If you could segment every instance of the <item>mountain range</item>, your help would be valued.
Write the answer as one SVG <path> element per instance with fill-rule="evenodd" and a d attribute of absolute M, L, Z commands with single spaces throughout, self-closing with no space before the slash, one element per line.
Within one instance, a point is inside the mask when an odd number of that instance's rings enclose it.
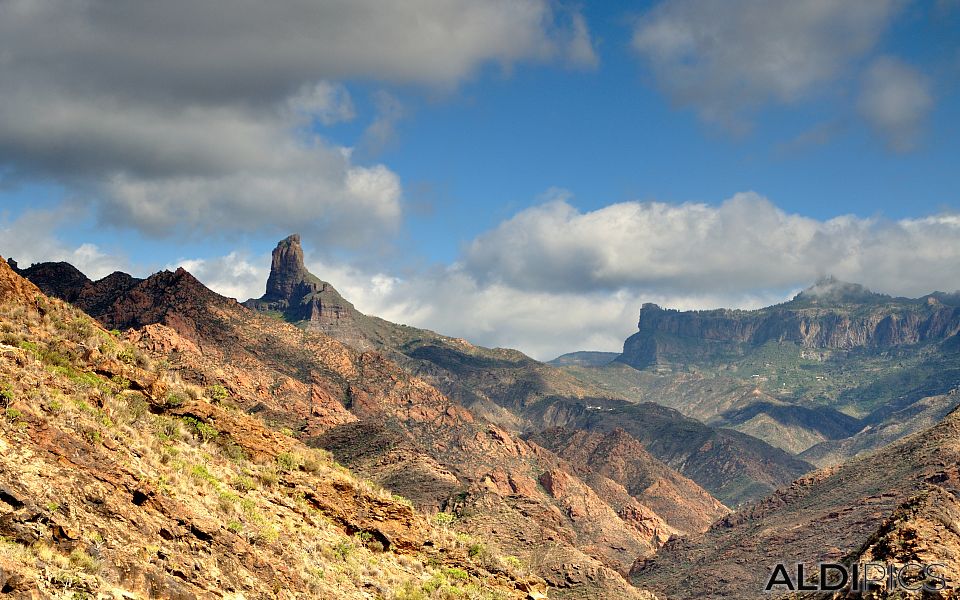
<path fill-rule="evenodd" d="M 893 298 L 827 277 L 783 304 L 753 311 L 673 311 L 646 303 L 622 353 L 576 352 L 543 364 L 515 350 L 475 346 L 467 341 L 363 314 L 331 285 L 307 271 L 298 234 L 276 245 L 264 296 L 240 303 L 216 294 L 183 269 L 140 278 L 117 272 L 94 282 L 68 263 L 2 264 L 4 402 L 18 415 L 3 422 L 6 447 L 0 467 L 13 484 L 0 488 L 0 532 L 14 544 L 0 556 L 0 571 L 14 575 L 11 590 L 56 592 L 71 588 L 48 577 L 52 564 L 69 573 L 74 549 L 102 565 L 82 577 L 90 590 L 128 589 L 150 597 L 202 597 L 226 586 L 252 597 L 278 585 L 303 592 L 342 584 L 342 597 L 424 597 L 639 598 L 752 597 L 770 559 L 951 558 L 944 549 L 956 548 L 955 409 L 960 402 L 960 295 L 936 293 L 917 299 Z M 307 533 L 330 541 L 311 564 L 295 562 L 278 575 L 275 568 Z M 122 494 L 147 507 L 153 542 L 141 549 L 128 547 L 135 522 Z M 43 492 L 41 477 L 18 473 L 32 455 L 48 460 L 55 492 Z M 69 469 L 109 492 L 99 504 L 68 478 Z M 222 575 L 236 537 L 247 544 L 242 566 Z M 309 532 L 296 529 L 302 502 L 322 516 Z M 70 399 L 69 424 L 48 404 L 61 394 Z M 46 526 L 84 525 L 73 537 L 58 539 Z M 368 563 L 364 567 L 330 549 L 346 544 Z M 43 511 L 40 499 L 66 497 L 68 508 Z M 127 480 L 152 481 L 150 489 L 118 483 L 117 468 Z M 64 463 L 57 444 L 86 459 Z M 145 413 L 129 417 L 133 397 L 141 400 Z M 258 480 L 256 489 L 226 483 L 232 479 Z M 159 453 L 168 461 L 148 464 L 143 456 Z M 338 492 L 358 500 L 338 507 Z M 265 522 L 278 535 L 261 540 Z M 911 531 L 923 533 L 908 552 Z M 127 570 L 145 555 L 149 566 Z M 212 510 L 211 500 L 236 495 Z M 110 411 L 125 415 L 119 429 Z M 236 447 L 243 461 L 229 459 Z"/>

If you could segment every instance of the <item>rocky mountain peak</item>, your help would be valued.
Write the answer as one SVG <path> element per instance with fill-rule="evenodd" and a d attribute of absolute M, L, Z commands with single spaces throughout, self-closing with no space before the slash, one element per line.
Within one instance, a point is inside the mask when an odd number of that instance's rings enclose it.
<path fill-rule="evenodd" d="M 272 253 L 272 261 L 270 274 L 267 282 L 266 293 L 263 299 L 275 300 L 290 299 L 297 286 L 306 279 L 309 274 L 304 265 L 304 257 L 299 234 L 292 234 L 278 243 Z"/>
<path fill-rule="evenodd" d="M 274 313 L 281 313 L 284 319 L 291 322 L 305 322 L 323 329 L 346 320 L 350 320 L 358 314 L 351 303 L 342 297 L 333 286 L 310 273 L 305 266 L 300 234 L 292 234 L 279 242 L 272 253 L 271 271 L 267 281 L 266 292 L 261 298 L 247 300 L 244 305 L 252 309 Z"/>
<path fill-rule="evenodd" d="M 16 273 L 33 281 L 45 294 L 60 298 L 70 302 L 76 300 L 78 292 L 91 281 L 86 276 L 74 266 L 66 262 L 48 262 L 35 264 L 23 269 L 17 267 L 16 261 L 10 259 L 7 263 Z"/>

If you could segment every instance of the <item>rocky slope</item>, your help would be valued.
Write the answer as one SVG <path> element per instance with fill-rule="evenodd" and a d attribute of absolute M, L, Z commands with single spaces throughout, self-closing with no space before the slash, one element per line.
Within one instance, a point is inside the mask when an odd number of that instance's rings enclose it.
<path fill-rule="evenodd" d="M 411 500 L 417 507 L 433 514 L 442 509 L 462 533 L 492 541 L 476 550 L 516 556 L 525 565 L 534 565 L 554 589 L 551 597 L 574 598 L 599 593 L 627 598 L 641 596 L 622 577 L 636 556 L 648 554 L 676 530 L 616 483 L 599 476 L 588 485 L 573 474 L 574 469 L 553 454 L 472 414 L 419 378 L 411 375 L 377 352 L 360 352 L 318 332 L 304 331 L 271 316 L 259 314 L 208 290 L 186 271 L 162 272 L 141 281 L 130 278 L 131 286 L 108 286 L 117 293 L 110 299 L 99 281 L 84 287 L 77 301 L 95 297 L 97 302 L 86 305 L 107 329 L 130 330 L 129 338 L 160 357 L 166 371 L 189 384 L 204 387 L 219 385 L 230 395 L 233 409 L 262 418 L 268 425 L 316 446 L 324 446 L 362 475 Z"/>
<path fill-rule="evenodd" d="M 160 324 L 120 340 L 74 308 L 49 298 L 3 263 L 0 267 L 0 576 L 0 594 L 13 598 L 366 598 L 463 597 L 488 598 L 544 598 L 547 585 L 507 557 L 470 550 L 483 540 L 462 538 L 434 524 L 403 499 L 355 478 L 323 451 L 311 449 L 289 435 L 266 428 L 260 418 L 234 408 L 245 401 L 243 390 L 229 391 L 219 382 L 203 388 L 184 382 L 209 375 L 185 364 L 174 370 L 160 344 L 174 344 L 182 352 L 192 344 Z"/>
<path fill-rule="evenodd" d="M 809 463 L 742 433 L 732 430 L 711 428 L 694 419 L 685 417 L 676 411 L 653 403 L 636 403 L 598 398 L 579 401 L 560 400 L 536 406 L 543 411 L 536 415 L 536 420 L 545 426 L 606 433 L 622 429 L 640 442 L 654 456 L 684 476 L 696 482 L 730 508 L 765 495 L 813 469 Z"/>
<path fill-rule="evenodd" d="M 775 563 L 815 565 L 819 562 L 850 562 L 876 560 L 898 564 L 909 562 L 942 562 L 951 588 L 957 588 L 960 571 L 960 536 L 958 532 L 960 485 L 960 412 L 954 411 L 936 426 L 906 438 L 874 454 L 852 460 L 842 466 L 818 471 L 723 519 L 701 536 L 670 541 L 653 559 L 639 561 L 633 571 L 634 581 L 669 598 L 768 598 L 763 587 Z M 903 597 L 888 590 L 877 597 Z"/>
<path fill-rule="evenodd" d="M 588 480 L 594 472 L 620 484 L 634 497 L 676 527 L 681 535 L 705 531 L 717 519 L 728 514 L 729 510 L 699 486 L 650 455 L 641 443 L 621 428 L 605 433 L 566 430 L 562 428 L 551 428 L 533 435 L 532 440 L 553 451 L 576 467 L 581 477 Z"/>
<path fill-rule="evenodd" d="M 394 324 L 362 313 L 350 306 L 336 319 L 307 318 L 307 313 L 315 314 L 324 293 L 338 306 L 348 306 L 330 286 L 308 272 L 304 266 L 299 236 L 290 236 L 279 243 L 273 254 L 273 263 L 266 296 L 260 299 L 247 301 L 246 305 L 273 315 L 279 307 L 314 306 L 308 312 L 295 307 L 281 314 L 306 330 L 320 330 L 354 347 L 379 351 L 411 373 L 425 379 L 458 404 L 512 432 L 535 431 L 558 424 L 551 416 L 557 413 L 551 406 L 581 403 L 590 398 L 624 398 L 619 394 L 611 394 L 599 386 L 583 382 L 558 368 L 538 362 L 515 350 L 483 348 L 426 330 Z M 700 427 L 696 436 L 675 440 L 682 449 L 653 445 L 650 449 L 659 459 L 684 469 L 684 473 L 726 502 L 737 502 L 758 497 L 797 476 L 807 465 L 750 437 L 717 434 L 725 443 L 712 446 L 713 459 L 698 450 L 699 444 L 713 434 Z M 692 425 L 675 412 L 646 405 L 659 413 L 655 421 L 661 426 L 659 431 L 684 432 Z M 648 427 L 644 440 L 652 439 L 657 432 Z M 719 472 L 712 470 L 720 463 L 726 471 Z M 730 481 L 731 485 L 718 485 L 721 479 Z M 643 422 L 644 415 L 634 415 Z M 659 454 L 662 447 L 669 453 Z"/>

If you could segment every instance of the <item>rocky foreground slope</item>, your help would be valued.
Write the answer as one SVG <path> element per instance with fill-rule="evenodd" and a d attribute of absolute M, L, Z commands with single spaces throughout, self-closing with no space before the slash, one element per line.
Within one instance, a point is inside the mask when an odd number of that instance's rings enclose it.
<path fill-rule="evenodd" d="M 383 598 L 467 597 L 476 598 L 543 598 L 547 586 L 512 557 L 494 554 L 482 539 L 456 535 L 415 510 L 409 501 L 354 477 L 323 451 L 309 448 L 288 434 L 265 427 L 262 419 L 237 409 L 246 392 L 207 379 L 203 387 L 186 382 L 207 377 L 203 367 L 171 366 L 169 351 L 184 352 L 193 344 L 163 325 L 153 325 L 122 340 L 71 306 L 49 298 L 0 262 L 0 568 L 0 594 L 13 598 Z"/>
<path fill-rule="evenodd" d="M 634 581 L 669 598 L 758 598 L 771 597 L 762 590 L 775 564 L 805 563 L 810 571 L 820 562 L 863 563 L 873 561 L 902 565 L 909 562 L 939 563 L 953 592 L 923 597 L 952 598 L 960 582 L 960 413 L 956 410 L 934 427 L 913 435 L 874 454 L 852 460 L 842 466 L 818 471 L 717 522 L 706 534 L 670 541 L 654 558 L 639 560 L 632 573 Z M 873 597 L 911 597 L 889 588 L 877 592 Z"/>
<path fill-rule="evenodd" d="M 555 598 L 608 597 L 638 598 L 643 596 L 622 578 L 637 556 L 649 554 L 678 529 L 639 501 L 620 484 L 599 474 L 583 481 L 573 467 L 550 452 L 480 418 L 376 352 L 359 352 L 319 332 L 303 331 L 275 317 L 255 312 L 210 291 L 185 271 L 159 273 L 141 281 L 119 273 L 85 285 L 72 297 L 109 329 L 125 330 L 130 340 L 154 355 L 170 375 L 197 387 L 221 386 L 230 397 L 230 406 L 312 446 L 327 448 L 361 475 L 410 500 L 415 507 L 453 526 L 457 532 L 487 541 L 476 552 L 514 556 L 524 568 L 545 578 Z"/>

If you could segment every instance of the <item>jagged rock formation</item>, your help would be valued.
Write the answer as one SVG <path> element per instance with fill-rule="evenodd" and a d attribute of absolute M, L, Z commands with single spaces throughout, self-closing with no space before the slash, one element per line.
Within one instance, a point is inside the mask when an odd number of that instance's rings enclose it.
<path fill-rule="evenodd" d="M 638 561 L 632 573 L 634 581 L 668 598 L 762 598 L 770 596 L 762 590 L 774 564 L 801 562 L 809 566 L 822 562 L 850 562 L 877 560 L 897 564 L 909 562 L 942 563 L 952 592 L 931 597 L 955 597 L 960 569 L 960 541 L 956 524 L 960 518 L 960 472 L 960 412 L 954 411 L 936 426 L 902 440 L 871 455 L 852 460 L 842 466 L 818 471 L 723 519 L 702 536 L 671 541 L 654 558 Z M 886 589 L 874 597 L 906 597 Z"/>
<path fill-rule="evenodd" d="M 304 322 L 312 329 L 324 330 L 333 326 L 343 327 L 357 315 L 356 309 L 329 284 L 310 274 L 304 265 L 304 257 L 299 234 L 293 234 L 281 241 L 273 251 L 271 269 L 264 296 L 246 301 L 245 305 L 256 310 L 279 313 L 289 322 Z"/>
<path fill-rule="evenodd" d="M 308 271 L 304 263 L 304 255 L 299 234 L 292 234 L 277 244 L 272 253 L 271 268 L 264 295 L 258 299 L 250 299 L 242 303 L 246 307 L 286 321 L 307 330 L 322 332 L 360 350 L 375 350 L 378 346 L 369 341 L 369 331 L 376 328 L 369 318 L 362 314 L 329 283 L 320 279 Z"/>

